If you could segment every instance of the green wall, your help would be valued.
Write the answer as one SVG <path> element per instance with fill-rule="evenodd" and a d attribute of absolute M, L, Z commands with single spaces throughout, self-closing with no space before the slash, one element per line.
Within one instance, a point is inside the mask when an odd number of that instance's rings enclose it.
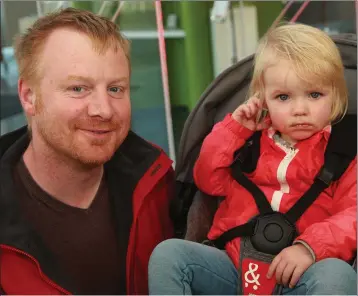
<path fill-rule="evenodd" d="M 258 21 L 259 35 L 261 38 L 270 27 L 276 18 L 280 13 L 284 6 L 282 2 L 280 1 L 259 1 L 257 2 L 253 2 L 255 6 L 256 4 L 257 9 Z"/>
<path fill-rule="evenodd" d="M 72 1 L 71 4 L 72 7 L 85 10 L 93 11 L 93 1 Z"/>
<path fill-rule="evenodd" d="M 201 1 L 168 1 L 163 3 L 164 16 L 174 12 L 178 18 L 178 28 L 183 29 L 186 35 L 184 39 L 166 39 L 167 54 L 171 99 L 173 105 L 185 105 L 191 110 L 194 106 L 203 92 L 213 79 L 213 67 L 211 47 L 210 25 L 209 21 L 211 2 Z"/>

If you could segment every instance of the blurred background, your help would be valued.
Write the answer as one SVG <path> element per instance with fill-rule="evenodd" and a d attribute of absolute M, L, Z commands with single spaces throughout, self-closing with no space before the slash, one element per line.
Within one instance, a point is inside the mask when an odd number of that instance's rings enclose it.
<path fill-rule="evenodd" d="M 17 94 L 17 82 L 18 74 L 12 44 L 15 35 L 25 31 L 39 16 L 63 7 L 75 7 L 88 10 L 112 18 L 121 7 L 115 21 L 120 27 L 122 32 L 132 43 L 131 57 L 132 63 L 131 96 L 133 113 L 132 129 L 144 138 L 159 145 L 173 158 L 177 149 L 184 122 L 203 92 L 216 76 L 232 64 L 254 52 L 259 39 L 267 30 L 286 6 L 285 20 L 290 20 L 301 9 L 297 21 L 318 27 L 331 34 L 341 33 L 356 34 L 356 5 L 354 1 L 288 1 L 239 1 L 161 1 L 161 8 L 164 33 L 168 84 L 163 77 L 157 23 L 155 1 L 27 1 L 1 0 L 1 7 L 1 114 L 1 135 L 20 127 L 26 123 Z M 167 83 L 169 96 L 162 91 Z"/>

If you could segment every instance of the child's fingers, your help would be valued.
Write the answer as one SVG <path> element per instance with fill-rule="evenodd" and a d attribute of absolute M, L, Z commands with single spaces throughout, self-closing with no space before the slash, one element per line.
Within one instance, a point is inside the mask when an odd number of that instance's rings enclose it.
<path fill-rule="evenodd" d="M 255 116 L 256 116 L 259 109 L 260 108 L 258 108 L 256 103 L 250 103 L 252 104 L 248 104 L 247 107 L 249 108 L 250 112 L 250 119 Z"/>
<path fill-rule="evenodd" d="M 289 285 L 290 288 L 293 288 L 297 283 L 304 271 L 305 270 L 299 267 L 297 265 L 293 272 Z"/>
<path fill-rule="evenodd" d="M 240 105 L 234 112 L 235 114 L 240 115 L 242 116 L 243 114 L 243 110 L 245 106 L 246 105 Z"/>
<path fill-rule="evenodd" d="M 251 104 L 257 106 L 255 107 L 261 108 L 261 107 L 263 103 L 264 102 L 260 99 L 256 97 L 251 97 L 248 101 L 247 105 L 248 104 Z"/>
<path fill-rule="evenodd" d="M 253 104 L 249 104 L 248 103 L 247 108 L 249 111 L 249 117 L 247 118 L 251 118 L 254 113 L 254 108 Z"/>
<path fill-rule="evenodd" d="M 261 111 L 262 105 L 262 103 L 260 99 L 256 98 L 252 98 L 247 105 L 250 106 L 251 112 L 252 110 L 252 115 L 256 115 L 257 114 L 260 109 Z"/>
<path fill-rule="evenodd" d="M 246 106 L 243 106 L 243 111 L 247 119 L 251 118 L 251 111 L 249 106 L 248 105 L 244 105 Z"/>
<path fill-rule="evenodd" d="M 260 98 L 254 97 L 252 101 L 255 106 L 259 109 L 262 107 L 262 100 L 258 99 Z"/>
<path fill-rule="evenodd" d="M 281 258 L 280 254 L 276 256 L 271 263 L 267 274 L 267 278 L 269 278 L 270 279 L 275 272 L 278 265 L 281 260 Z"/>
<path fill-rule="evenodd" d="M 282 260 L 281 260 L 276 269 L 276 282 L 279 284 L 283 283 L 282 282 L 282 277 L 286 268 L 287 264 L 287 262 Z"/>
<path fill-rule="evenodd" d="M 281 281 L 283 285 L 287 287 L 290 282 L 291 277 L 295 269 L 295 265 L 293 264 L 287 264 L 282 275 L 282 277 Z"/>

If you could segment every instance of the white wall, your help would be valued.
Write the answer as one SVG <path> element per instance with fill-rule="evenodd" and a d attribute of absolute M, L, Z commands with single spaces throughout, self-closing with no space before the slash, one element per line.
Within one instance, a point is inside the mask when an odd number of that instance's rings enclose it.
<path fill-rule="evenodd" d="M 259 40 L 257 18 L 256 6 L 243 6 L 242 8 L 238 7 L 233 8 L 233 13 L 234 17 L 237 55 L 238 60 L 254 53 L 256 49 Z M 213 55 L 214 67 L 214 71 L 215 77 L 228 67 L 232 65 L 233 51 L 231 24 L 230 17 L 227 17 L 223 23 L 211 22 Z M 240 14 L 240 9 L 244 10 Z M 239 19 L 243 15 L 243 20 Z"/>

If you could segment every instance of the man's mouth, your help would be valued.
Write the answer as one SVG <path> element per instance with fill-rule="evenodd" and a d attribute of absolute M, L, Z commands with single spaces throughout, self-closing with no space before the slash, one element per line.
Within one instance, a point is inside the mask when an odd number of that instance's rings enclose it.
<path fill-rule="evenodd" d="M 104 134 L 110 132 L 110 130 L 86 130 L 97 134 Z"/>
<path fill-rule="evenodd" d="M 104 135 L 109 133 L 113 131 L 114 130 L 102 130 L 86 129 L 80 129 L 84 132 L 89 133 L 95 135 Z"/>

